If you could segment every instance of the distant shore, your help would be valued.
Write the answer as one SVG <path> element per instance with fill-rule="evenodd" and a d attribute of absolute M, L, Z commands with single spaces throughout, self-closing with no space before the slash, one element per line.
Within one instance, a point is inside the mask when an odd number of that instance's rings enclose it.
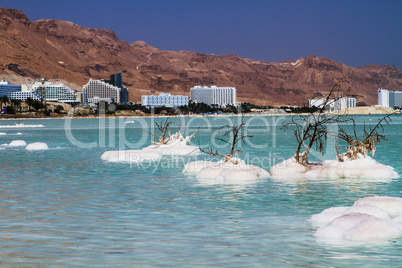
<path fill-rule="evenodd" d="M 40 119 L 63 119 L 67 118 L 80 119 L 95 119 L 100 117 L 113 118 L 135 118 L 158 117 L 205 117 L 228 116 L 236 116 L 239 114 L 203 114 L 181 115 L 145 114 L 131 114 L 127 112 L 123 113 L 113 114 L 97 115 L 75 116 L 70 116 L 66 114 L 53 114 L 49 116 L 38 115 L 31 113 L 9 114 L 0 114 L 0 120 L 17 120 Z M 350 108 L 343 110 L 332 112 L 330 114 L 360 115 L 376 115 L 391 114 L 393 113 L 398 114 L 402 113 L 393 109 L 389 107 L 357 107 L 353 108 Z M 307 115 L 304 113 L 274 113 L 254 112 L 242 114 L 245 116 L 288 116 Z"/>

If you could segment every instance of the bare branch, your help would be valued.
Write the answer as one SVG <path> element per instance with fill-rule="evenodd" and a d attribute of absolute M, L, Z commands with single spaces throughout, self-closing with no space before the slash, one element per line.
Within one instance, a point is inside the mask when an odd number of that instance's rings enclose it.
<path fill-rule="evenodd" d="M 225 138 L 213 138 L 215 139 L 228 144 L 229 146 L 230 144 L 230 151 L 229 153 L 225 155 L 220 153 L 216 150 L 215 151 L 210 148 L 207 150 L 200 148 L 200 151 L 214 156 L 219 156 L 223 157 L 225 161 L 229 161 L 236 153 L 239 153 L 244 152 L 240 149 L 236 149 L 236 147 L 240 143 L 244 143 L 246 138 L 248 138 L 252 137 L 252 136 L 245 134 L 243 128 L 245 124 L 244 123 L 242 118 L 242 122 L 240 125 L 236 126 L 225 125 L 218 130 L 218 132 L 223 132 L 222 136 Z"/>

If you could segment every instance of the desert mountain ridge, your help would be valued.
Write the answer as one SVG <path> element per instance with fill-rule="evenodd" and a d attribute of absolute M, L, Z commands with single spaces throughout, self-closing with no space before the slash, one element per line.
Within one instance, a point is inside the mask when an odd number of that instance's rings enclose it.
<path fill-rule="evenodd" d="M 130 90 L 130 101 L 139 101 L 141 96 L 155 92 L 168 92 L 175 94 L 189 95 L 189 89 L 195 85 L 233 86 L 237 88 L 238 100 L 263 105 L 302 105 L 318 91 L 322 94 L 329 91 L 335 83 L 345 75 L 349 74 L 346 80 L 359 101 L 371 105 L 377 103 L 377 89 L 381 87 L 391 90 L 402 90 L 402 71 L 394 66 L 373 64 L 357 68 L 351 67 L 324 57 L 310 55 L 294 60 L 285 60 L 281 62 L 266 62 L 242 58 L 234 54 L 228 55 L 218 55 L 184 51 L 166 51 L 153 47 L 142 41 L 137 41 L 130 44 L 125 41 L 121 41 L 113 31 L 105 29 L 101 30 L 80 26 L 71 22 L 51 19 L 43 19 L 31 22 L 22 11 L 0 7 L 0 77 L 15 83 L 25 83 L 30 79 L 43 78 L 63 81 L 75 89 L 80 90 L 90 79 L 107 79 L 110 74 L 122 72 L 124 85 Z"/>

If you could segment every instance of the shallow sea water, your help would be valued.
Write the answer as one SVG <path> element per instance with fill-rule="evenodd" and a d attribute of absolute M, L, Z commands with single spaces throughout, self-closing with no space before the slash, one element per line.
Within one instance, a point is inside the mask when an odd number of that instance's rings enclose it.
<path fill-rule="evenodd" d="M 402 197 L 402 179 L 371 181 L 343 179 L 324 181 L 263 179 L 256 184 L 244 185 L 209 185 L 181 172 L 186 162 L 211 158 L 206 155 L 178 157 L 165 156 L 160 162 L 141 165 L 103 162 L 100 157 L 104 151 L 122 149 L 140 149 L 150 144 L 150 137 L 144 130 L 163 118 L 134 119 L 136 124 L 127 124 L 121 119 L 25 120 L 25 124 L 43 124 L 45 128 L 1 129 L 0 144 L 18 140 L 47 143 L 50 149 L 43 151 L 28 151 L 21 147 L 0 149 L 0 265 L 12 267 L 62 266 L 87 267 L 123 267 L 133 265 L 148 267 L 203 267 L 207 266 L 228 267 L 398 267 L 402 260 L 402 238 L 386 241 L 358 244 L 349 243 L 335 244 L 318 241 L 313 235 L 315 230 L 308 222 L 308 217 L 332 206 L 350 206 L 359 198 L 371 195 L 384 195 Z M 269 170 L 270 166 L 292 156 L 294 152 L 293 132 L 280 130 L 280 124 L 290 117 L 244 117 L 249 135 L 254 137 L 241 147 L 245 153 L 239 155 L 247 162 Z M 175 124 L 187 122 L 184 134 L 190 134 L 200 127 L 200 131 L 192 141 L 193 145 L 221 147 L 223 153 L 229 149 L 211 140 L 220 126 L 231 122 L 238 123 L 238 117 L 172 118 Z M 388 141 L 379 143 L 376 154 L 376 161 L 392 166 L 402 175 L 401 150 L 402 117 L 392 119 L 391 124 L 385 127 Z M 376 124 L 378 116 L 357 116 L 358 123 Z M 1 120 L 0 125 L 15 124 L 14 120 Z"/>

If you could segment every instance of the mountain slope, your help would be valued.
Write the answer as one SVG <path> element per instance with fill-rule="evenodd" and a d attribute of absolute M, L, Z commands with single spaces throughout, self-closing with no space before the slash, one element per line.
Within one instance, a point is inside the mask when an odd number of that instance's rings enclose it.
<path fill-rule="evenodd" d="M 312 55 L 296 60 L 287 60 L 279 63 L 265 62 L 241 58 L 236 55 L 217 55 L 183 51 L 163 51 L 148 45 L 142 40 L 129 44 L 125 41 L 120 41 L 113 31 L 87 28 L 65 21 L 43 19 L 31 22 L 22 11 L 4 8 L 0 9 L 0 74 L 21 81 L 42 77 L 49 79 L 57 78 L 70 82 L 73 87 L 80 89 L 91 78 L 95 79 L 108 78 L 111 73 L 123 72 L 123 79 L 126 87 L 130 89 L 130 100 L 139 102 L 141 94 L 149 94 L 150 90 L 161 92 L 169 92 L 188 95 L 190 87 L 198 85 L 236 86 L 240 100 L 260 104 L 272 105 L 293 104 L 303 105 L 307 98 L 311 98 L 316 90 L 324 94 L 341 78 L 349 72 L 348 82 L 361 102 L 372 104 L 377 103 L 377 88 L 382 87 L 392 90 L 402 90 L 402 71 L 393 66 L 368 65 L 357 69 L 329 59 Z"/>

